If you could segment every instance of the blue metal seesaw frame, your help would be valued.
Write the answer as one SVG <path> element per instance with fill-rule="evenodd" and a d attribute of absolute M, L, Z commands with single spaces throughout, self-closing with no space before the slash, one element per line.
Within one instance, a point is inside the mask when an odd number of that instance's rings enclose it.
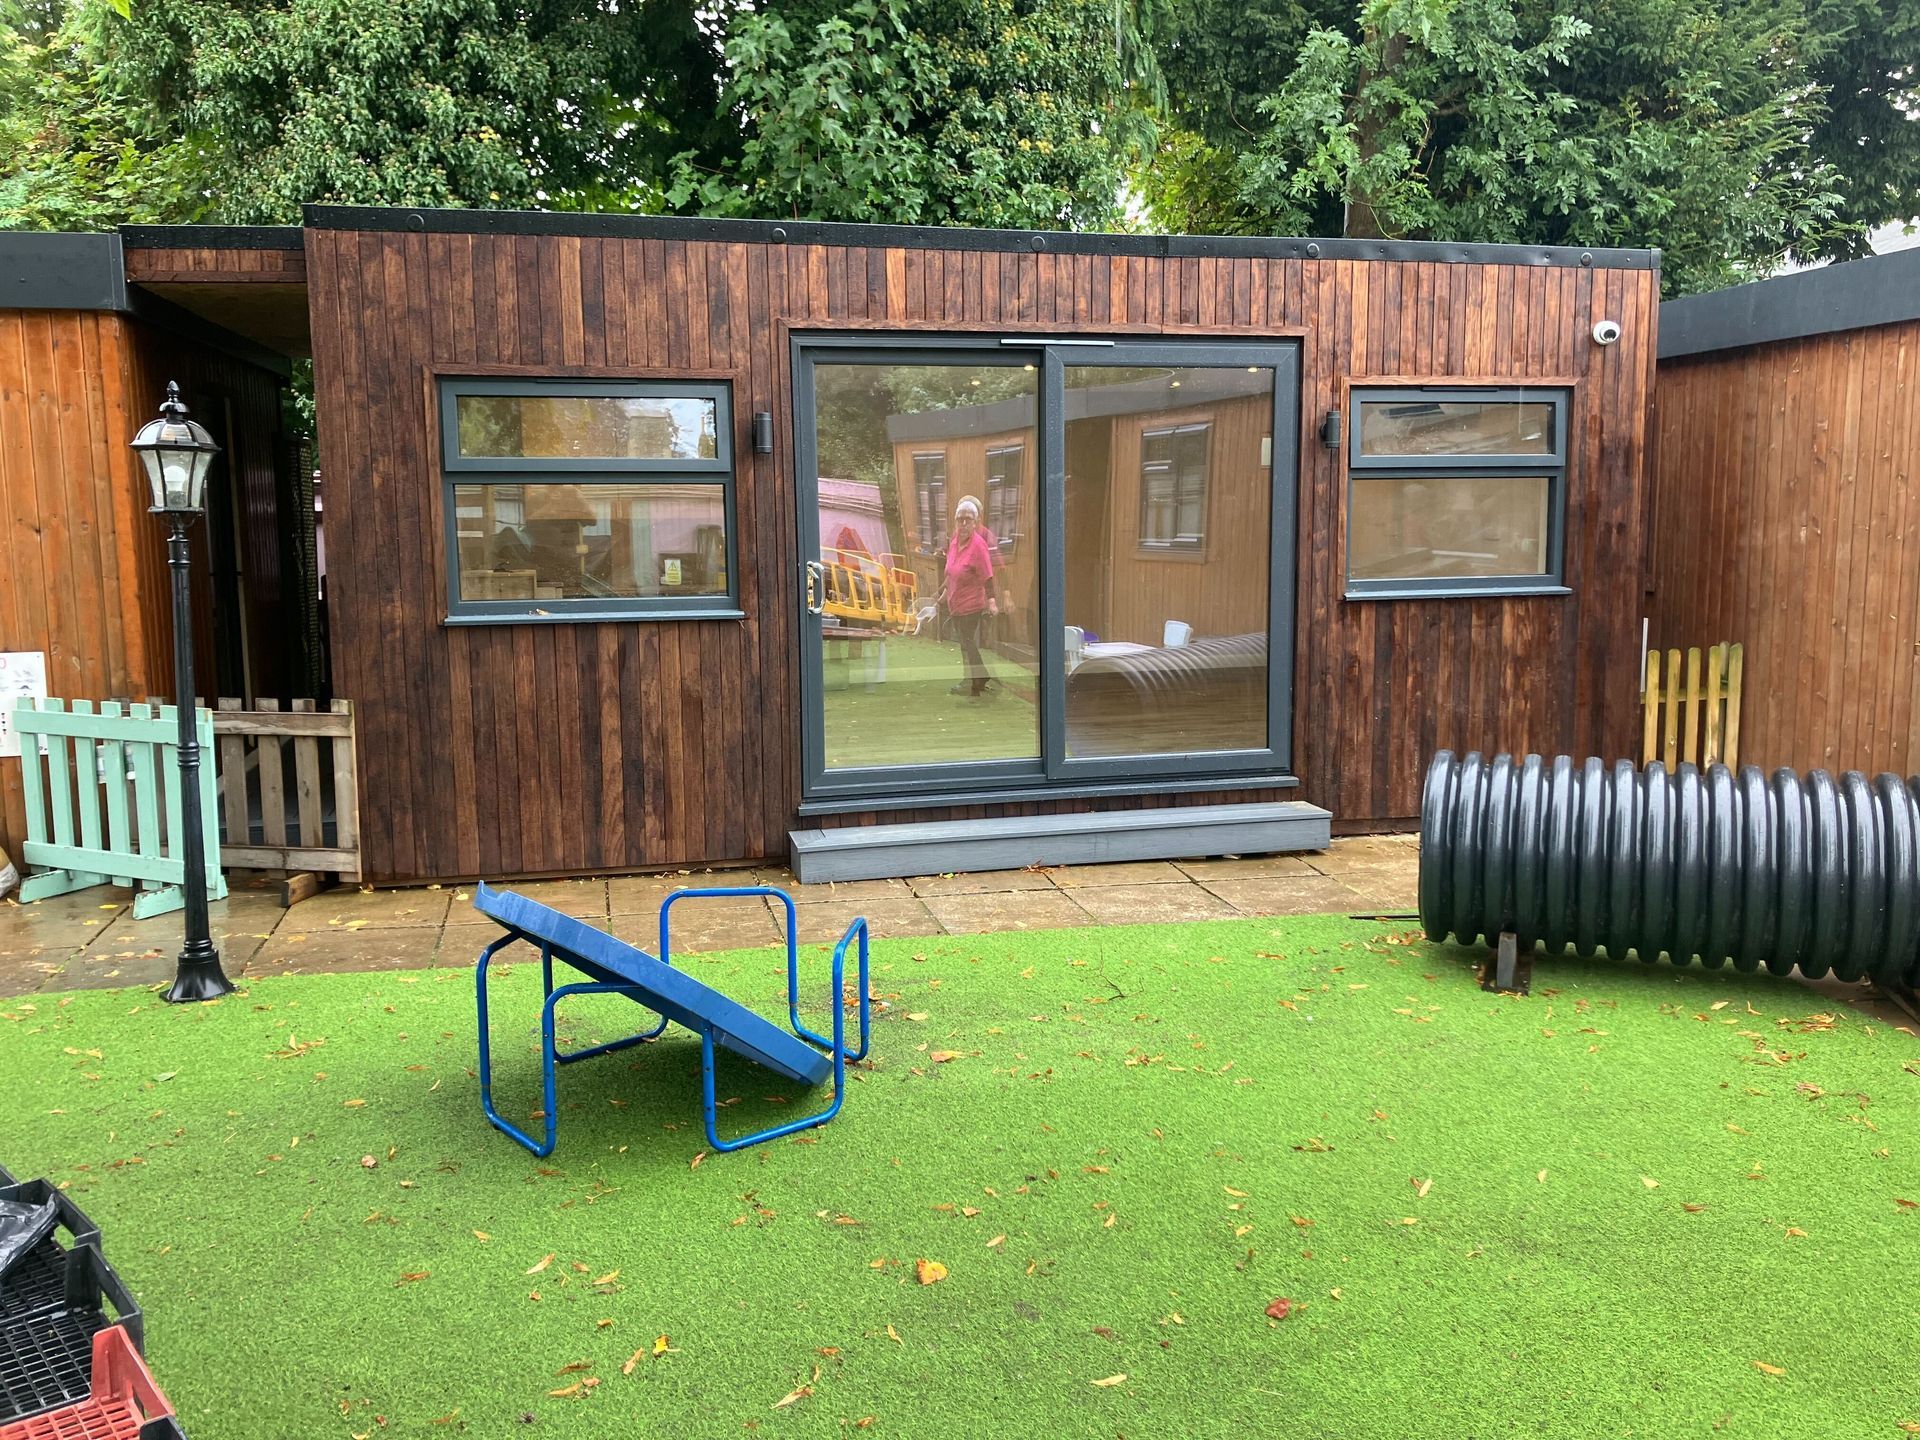
<path fill-rule="evenodd" d="M 481 1097 L 487 1120 L 539 1158 L 552 1155 L 557 1134 L 556 1066 L 626 1049 L 659 1038 L 671 1020 L 700 1035 L 702 1046 L 702 1107 L 708 1144 L 716 1152 L 729 1152 L 829 1123 L 845 1101 L 845 1065 L 865 1059 L 870 1046 L 869 931 L 864 916 L 854 920 L 835 946 L 831 966 L 833 1022 L 831 1039 L 806 1028 L 799 1020 L 797 910 L 790 894 L 768 886 L 696 888 L 672 892 L 660 906 L 658 959 L 574 918 L 509 891 L 494 891 L 483 883 L 476 888 L 474 905 L 508 932 L 481 951 L 476 968 Z M 786 913 L 788 1017 L 791 1034 L 671 965 L 670 913 L 674 904 L 688 898 L 776 897 Z M 544 999 L 541 1027 L 544 1139 L 537 1140 L 500 1115 L 493 1104 L 487 968 L 495 954 L 521 940 L 540 950 Z M 801 1083 L 816 1084 L 832 1073 L 832 1102 L 819 1113 L 727 1141 L 717 1133 L 715 1043 Z M 659 1022 L 646 1031 L 578 1050 L 561 1053 L 555 1043 L 555 1008 L 563 998 L 588 994 L 620 994 L 660 1014 Z M 857 941 L 859 1049 L 847 1050 L 844 996 L 846 951 Z M 556 956 L 592 979 L 554 987 L 553 968 Z"/>

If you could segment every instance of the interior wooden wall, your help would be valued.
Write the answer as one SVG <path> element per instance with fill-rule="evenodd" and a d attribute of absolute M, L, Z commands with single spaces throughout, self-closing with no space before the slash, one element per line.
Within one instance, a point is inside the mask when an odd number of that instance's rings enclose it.
<path fill-rule="evenodd" d="M 368 873 L 386 879 L 577 871 L 782 855 L 800 801 L 794 508 L 787 338 L 791 329 L 1215 334 L 1303 337 L 1295 738 L 1300 790 L 1091 802 L 1114 806 L 1297 796 L 1328 806 L 1347 825 L 1389 825 L 1415 816 L 1424 763 L 1437 746 L 1619 752 L 1636 734 L 1645 428 L 1658 277 L 1650 270 L 1410 262 L 1082 255 L 310 228 L 306 245 L 323 451 L 329 456 L 328 519 L 336 687 L 359 711 L 364 792 L 382 798 L 363 818 Z M 734 382 L 743 621 L 445 626 L 441 485 L 434 454 L 433 375 L 511 373 L 725 376 Z M 1352 377 L 1575 382 L 1565 597 L 1344 602 L 1344 468 L 1316 432 Z M 776 415 L 777 455 L 755 456 L 746 430 L 756 409 Z M 1033 804 L 881 812 L 886 819 L 1028 812 Z M 1587 334 L 1599 317 L 1621 320 L 1625 338 L 1602 349 Z M 863 823 L 871 814 L 808 823 Z"/>
<path fill-rule="evenodd" d="M 179 342 L 117 313 L 0 310 L 0 650 L 45 652 L 50 695 L 94 700 L 171 694 L 171 620 L 164 529 L 148 512 L 148 490 L 127 442 L 156 410 L 167 377 L 217 393 L 230 382 L 243 400 L 272 392 L 271 377 L 198 346 Z M 17 857 L 25 826 L 19 761 L 0 761 L 0 841 Z M 199 573 L 205 575 L 202 538 Z"/>
<path fill-rule="evenodd" d="M 1912 772 L 1920 758 L 1920 571 L 1909 543 L 1920 518 L 1920 392 L 1920 321 L 1746 347 L 1661 363 L 1658 378 L 1650 638 L 1654 646 L 1683 648 L 1729 640 L 1745 647 L 1740 759 L 1770 768 Z"/>

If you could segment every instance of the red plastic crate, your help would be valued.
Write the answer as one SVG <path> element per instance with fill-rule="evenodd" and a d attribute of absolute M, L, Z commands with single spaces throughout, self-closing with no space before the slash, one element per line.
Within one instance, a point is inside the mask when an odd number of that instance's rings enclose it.
<path fill-rule="evenodd" d="M 181 1435 L 171 1406 L 158 1387 L 124 1328 L 114 1325 L 94 1335 L 92 1358 L 92 1394 L 86 1401 L 0 1426 L 0 1440 L 146 1440 Z"/>

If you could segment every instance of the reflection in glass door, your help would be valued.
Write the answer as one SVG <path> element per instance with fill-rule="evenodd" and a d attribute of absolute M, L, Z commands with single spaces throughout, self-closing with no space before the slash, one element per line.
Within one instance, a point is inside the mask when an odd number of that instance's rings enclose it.
<path fill-rule="evenodd" d="M 812 517 L 817 554 L 808 571 L 808 610 L 817 619 L 818 767 L 828 777 L 862 771 L 1018 765 L 1036 768 L 1041 752 L 1038 658 L 1038 360 L 991 353 L 959 363 L 923 363 L 919 357 L 860 354 L 811 364 L 812 433 Z"/>
<path fill-rule="evenodd" d="M 979 795 L 1060 783 L 1127 784 L 1289 773 L 1299 353 L 1295 344 L 964 337 L 941 343 L 833 336 L 795 342 L 796 446 L 805 601 L 802 666 L 807 797 L 822 800 L 884 794 Z"/>
<path fill-rule="evenodd" d="M 1065 500 L 1065 758 L 1070 759 L 1260 750 L 1268 744 L 1270 574 L 1275 370 L 1259 365 L 1164 364 L 1064 366 Z"/>

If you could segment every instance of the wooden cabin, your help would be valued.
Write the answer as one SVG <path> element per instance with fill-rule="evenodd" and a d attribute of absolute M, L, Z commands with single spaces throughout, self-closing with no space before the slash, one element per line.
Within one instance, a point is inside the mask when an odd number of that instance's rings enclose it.
<path fill-rule="evenodd" d="M 1920 254 L 1917 248 L 1668 302 L 1662 309 L 1659 346 L 1649 641 L 1660 649 L 1739 641 L 1745 652 L 1739 759 L 1763 766 L 1913 774 L 1920 758 L 1920 574 L 1909 544 L 1920 514 Z"/>
<path fill-rule="evenodd" d="M 125 284 L 263 351 L 314 360 L 332 692 L 356 708 L 365 875 L 384 882 L 598 872 L 826 854 L 910 826 L 945 869 L 1006 862 L 995 837 L 1104 856 L 1278 849 L 1415 823 L 1423 764 L 1441 745 L 1624 754 L 1635 736 L 1647 501 L 1643 470 L 1659 286 L 1654 252 L 1329 240 L 1133 236 L 312 206 L 297 230 L 143 229 L 122 235 Z M 938 604 L 953 506 L 973 494 L 993 539 L 997 615 L 981 625 L 984 692 L 973 695 L 957 617 Z M 0 609 L 0 649 L 37 640 Z M 149 406 L 127 401 L 126 434 Z"/>

